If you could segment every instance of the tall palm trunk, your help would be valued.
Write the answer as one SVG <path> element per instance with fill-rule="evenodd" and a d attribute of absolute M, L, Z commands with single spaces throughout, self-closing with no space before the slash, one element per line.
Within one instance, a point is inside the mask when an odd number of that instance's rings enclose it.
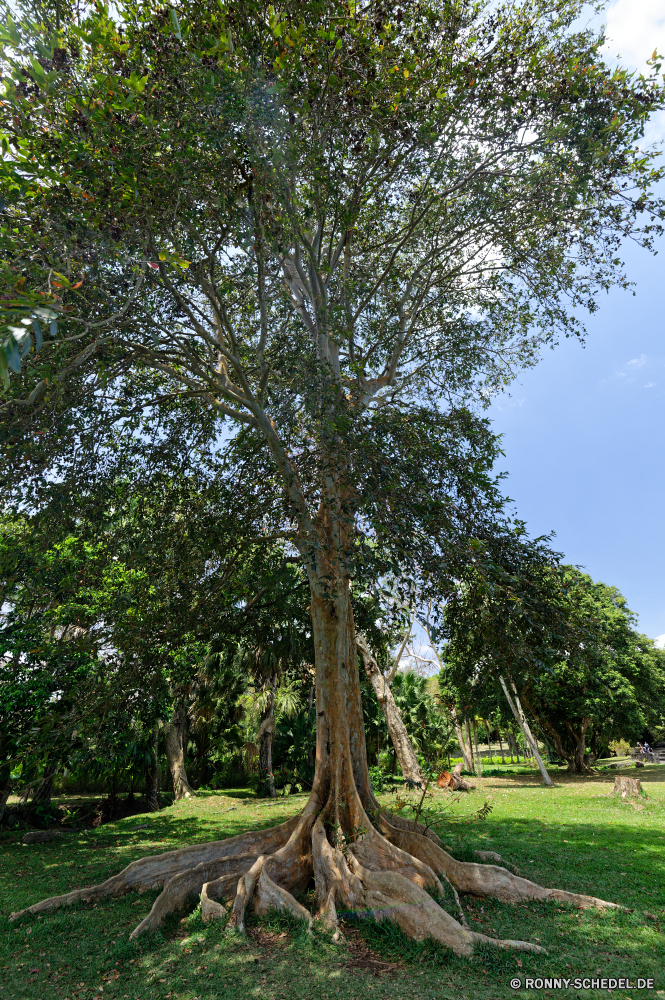
<path fill-rule="evenodd" d="M 261 714 L 261 720 L 258 733 L 259 739 L 259 787 L 258 791 L 260 796 L 276 797 L 272 760 L 272 750 L 274 731 L 275 680 L 269 684 L 266 704 Z"/>

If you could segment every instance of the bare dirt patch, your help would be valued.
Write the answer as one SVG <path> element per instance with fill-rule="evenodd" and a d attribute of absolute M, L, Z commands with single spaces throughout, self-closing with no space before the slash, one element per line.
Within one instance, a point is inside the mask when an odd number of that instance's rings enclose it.
<path fill-rule="evenodd" d="M 395 978 L 399 969 L 400 965 L 384 960 L 375 952 L 368 948 L 361 934 L 353 928 L 345 928 L 345 934 L 347 938 L 350 955 L 346 968 L 365 972 L 378 978 L 387 975 L 391 978 Z"/>
<path fill-rule="evenodd" d="M 249 926 L 246 931 L 247 935 L 258 945 L 263 948 L 274 949 L 284 947 L 288 942 L 291 936 L 286 932 L 274 932 L 258 927 L 253 927 Z"/>

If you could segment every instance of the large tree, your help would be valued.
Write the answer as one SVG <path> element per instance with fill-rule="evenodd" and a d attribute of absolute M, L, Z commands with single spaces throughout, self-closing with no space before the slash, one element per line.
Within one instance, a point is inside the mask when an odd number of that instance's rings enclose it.
<path fill-rule="evenodd" d="M 335 929 L 338 906 L 392 916 L 410 935 L 431 937 L 465 955 L 482 939 L 451 918 L 427 893 L 444 874 L 458 890 L 507 899 L 556 898 L 596 906 L 599 901 L 536 885 L 491 866 L 457 863 L 432 838 L 380 807 L 368 778 L 350 586 L 354 575 L 377 581 L 387 571 L 436 594 L 474 551 L 468 539 L 489 529 L 500 503 L 489 475 L 497 445 L 465 402 L 484 399 L 561 332 L 575 333 L 578 307 L 595 308 L 595 293 L 624 280 L 616 248 L 627 232 L 648 243 L 640 218 L 658 211 L 648 193 L 657 172 L 637 144 L 650 111 L 663 103 L 658 80 L 609 69 L 601 60 L 602 35 L 574 27 L 582 6 L 573 0 L 497 5 L 444 0 L 405 3 L 394 15 L 378 0 L 349 5 L 330 0 L 245 2 L 153 11 L 139 4 L 122 6 L 117 24 L 102 7 L 46 41 L 40 26 L 5 30 L 4 135 L 7 361 L 14 370 L 4 411 L 20 434 L 102 378 L 105 386 L 134 366 L 163 374 L 169 395 L 194 396 L 234 426 L 250 493 L 266 498 L 263 532 L 289 541 L 308 575 L 316 673 L 317 750 L 314 785 L 305 811 L 283 826 L 138 862 L 102 886 L 69 894 L 70 899 L 168 883 L 135 935 L 155 925 L 194 890 L 201 891 L 204 918 L 223 912 L 214 895 L 234 898 L 232 924 L 242 930 L 246 905 L 283 907 L 310 919 L 291 893 L 314 875 L 321 918 Z M 31 907 L 49 910 L 62 898 Z"/>

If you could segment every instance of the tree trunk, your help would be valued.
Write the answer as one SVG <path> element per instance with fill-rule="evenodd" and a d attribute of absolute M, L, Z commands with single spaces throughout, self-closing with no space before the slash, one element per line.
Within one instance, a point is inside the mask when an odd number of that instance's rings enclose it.
<path fill-rule="evenodd" d="M 165 744 L 169 768 L 172 778 L 175 800 L 177 801 L 195 794 L 189 783 L 186 772 L 187 719 L 185 706 L 180 706 L 174 709 L 171 722 L 167 723 L 164 728 Z"/>
<path fill-rule="evenodd" d="M 631 797 L 640 797 L 642 790 L 640 779 L 635 779 L 623 776 L 617 776 L 614 781 L 613 794 L 620 794 L 622 798 Z"/>
<path fill-rule="evenodd" d="M 9 771 L 7 770 L 6 775 L 4 775 L 0 784 L 0 824 L 2 823 L 8 799 L 12 789 L 12 781 L 9 775 Z"/>
<path fill-rule="evenodd" d="M 485 726 L 487 735 L 488 755 L 489 760 L 493 763 L 493 755 L 491 747 L 491 731 L 489 721 L 486 719 L 483 720 Z"/>
<path fill-rule="evenodd" d="M 476 773 L 478 777 L 482 777 L 482 762 L 479 751 L 478 746 L 477 731 L 477 727 L 475 719 L 472 720 L 474 743 L 475 747 L 476 767 Z"/>
<path fill-rule="evenodd" d="M 469 750 L 470 766 L 469 770 L 475 773 L 475 764 L 473 752 L 472 741 L 470 727 L 470 722 L 468 716 L 465 719 L 465 724 L 466 736 Z"/>
<path fill-rule="evenodd" d="M 274 730 L 274 713 L 275 687 L 273 682 L 267 693 L 267 702 L 261 716 L 261 720 L 258 732 L 259 746 L 259 781 L 258 794 L 262 797 L 276 797 L 272 761 L 272 749 Z"/>
<path fill-rule="evenodd" d="M 52 788 L 54 779 L 57 769 L 57 762 L 47 762 L 42 776 L 32 797 L 32 804 L 46 808 L 50 807 L 52 795 Z"/>
<path fill-rule="evenodd" d="M 505 758 L 503 748 L 501 735 L 500 728 L 498 721 L 497 722 L 497 728 L 498 740 L 500 749 L 502 764 L 505 764 Z"/>
<path fill-rule="evenodd" d="M 159 811 L 159 759 L 158 752 L 159 724 L 155 723 L 155 735 L 154 748 L 152 752 L 150 764 L 146 768 L 146 802 L 148 811 Z"/>
<path fill-rule="evenodd" d="M 523 691 L 523 698 L 525 703 L 543 732 L 549 734 L 553 741 L 555 750 L 560 759 L 565 760 L 568 765 L 567 770 L 571 772 L 575 772 L 575 763 L 574 754 L 569 751 L 564 745 L 560 733 L 543 717 L 539 715 L 532 704 L 529 704 L 527 695 Z"/>
<path fill-rule="evenodd" d="M 586 752 L 586 734 L 591 721 L 590 717 L 583 717 L 581 727 L 579 731 L 575 732 L 571 724 L 566 719 L 566 726 L 574 742 L 574 750 L 573 755 L 574 769 L 577 774 L 590 773 L 591 769 L 588 762 L 588 758 Z"/>
<path fill-rule="evenodd" d="M 372 686 L 386 721 L 391 740 L 405 780 L 420 785 L 424 780 L 412 745 L 388 683 L 363 637 L 357 635 L 356 640 L 358 648 L 361 652 L 366 674 Z"/>
<path fill-rule="evenodd" d="M 514 697 L 514 701 L 509 692 L 502 675 L 500 675 L 499 680 L 512 712 L 537 763 L 544 783 L 547 787 L 552 787 L 552 782 L 540 755 L 536 741 L 531 732 L 518 697 L 515 686 L 511 681 Z"/>
<path fill-rule="evenodd" d="M 473 763 L 470 745 L 467 745 L 464 735 L 464 730 L 458 719 L 454 706 L 451 706 L 450 711 L 458 742 L 463 759 L 464 769 L 468 772 L 473 771 Z"/>
<path fill-rule="evenodd" d="M 314 706 L 315 686 L 311 684 L 308 699 L 308 707 L 307 714 L 308 724 L 311 724 L 312 713 L 314 710 Z M 312 746 L 308 736 L 308 766 L 312 769 L 314 766 L 314 749 Z"/>

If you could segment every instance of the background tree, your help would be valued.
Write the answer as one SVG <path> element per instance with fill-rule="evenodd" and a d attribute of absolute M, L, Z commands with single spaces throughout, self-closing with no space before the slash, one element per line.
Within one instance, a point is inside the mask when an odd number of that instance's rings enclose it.
<path fill-rule="evenodd" d="M 314 873 L 321 918 L 335 927 L 337 906 L 391 907 L 404 930 L 470 955 L 475 938 L 439 908 L 419 885 L 441 870 L 461 889 L 469 872 L 419 831 L 408 831 L 379 807 L 368 781 L 350 582 L 355 575 L 377 579 L 389 569 L 412 591 L 416 575 L 439 595 L 469 556 L 469 539 L 488 530 L 502 503 L 488 477 L 497 449 L 484 424 L 462 404 L 505 383 L 516 369 L 535 360 L 540 343 L 577 329 L 568 306 L 593 306 L 596 292 L 624 279 L 614 249 L 627 232 L 649 243 L 637 220 L 659 212 L 648 191 L 658 174 L 636 142 L 663 93 L 659 81 L 607 69 L 600 57 L 603 36 L 573 28 L 581 5 L 566 0 L 498 8 L 431 2 L 405 5 L 393 20 L 378 1 L 359 8 L 316 3 L 206 5 L 179 13 L 124 6 L 117 24 L 101 9 L 46 44 L 40 31 L 8 24 L 2 117 L 6 206 L 7 364 L 26 367 L 11 383 L 5 411 L 18 429 L 35 413 L 63 406 L 103 368 L 115 378 L 134 365 L 165 374 L 171 394 L 192 394 L 238 425 L 251 487 L 269 498 L 263 530 L 293 542 L 308 578 L 316 670 L 317 751 L 314 787 L 305 812 L 286 830 L 248 835 L 242 843 L 245 863 L 215 858 L 241 876 L 232 922 L 242 930 L 247 901 L 303 912 L 291 893 Z M 529 899 L 546 891 L 488 868 L 485 892 Z M 177 899 L 168 887 L 137 932 L 155 924 Z M 58 334 L 45 349 L 38 295 Z M 376 873 L 383 857 L 394 871 Z"/>
<path fill-rule="evenodd" d="M 593 756 L 622 730 L 636 737 L 661 712 L 659 651 L 634 629 L 635 620 L 617 589 L 593 581 L 573 566 L 559 566 L 557 556 L 542 542 L 530 543 L 513 535 L 499 545 L 494 539 L 495 555 L 489 569 L 470 566 L 456 594 L 449 597 L 446 607 L 444 632 L 449 639 L 443 655 L 447 666 L 440 676 L 457 687 L 463 700 L 482 706 L 483 700 L 493 700 L 501 689 L 518 717 L 525 707 L 557 754 L 579 773 L 589 770 L 588 740 L 593 740 Z M 527 724 L 526 742 L 535 743 Z"/>
<path fill-rule="evenodd" d="M 228 674 L 239 673 L 245 675 L 253 688 L 250 704 L 260 713 L 256 736 L 259 741 L 259 793 L 275 797 L 272 749 L 275 728 L 275 709 L 288 718 L 297 714 L 298 696 L 288 681 L 305 676 L 310 679 L 309 671 L 314 659 L 310 621 L 306 609 L 307 584 L 300 569 L 289 562 L 281 549 L 275 548 L 271 559 L 264 559 L 256 593 L 247 604 L 244 615 L 238 621 L 241 631 L 234 635 L 226 633 L 213 639 L 204 669 L 207 676 L 212 676 L 216 665 Z"/>
<path fill-rule="evenodd" d="M 565 567 L 564 581 L 568 590 L 568 597 L 583 618 L 587 637 L 582 644 L 568 651 L 537 677 L 530 675 L 519 679 L 522 700 L 560 757 L 567 761 L 569 769 L 581 773 L 588 771 L 594 759 L 609 754 L 609 741 L 621 733 L 635 741 L 656 723 L 664 708 L 665 656 L 653 647 L 653 642 L 635 630 L 636 620 L 628 608 L 624 597 L 616 588 L 595 582 L 574 567 Z"/>
<path fill-rule="evenodd" d="M 413 622 L 413 617 L 396 653 L 389 659 L 385 670 L 381 670 L 364 636 L 356 633 L 356 642 L 361 655 L 367 677 L 371 685 L 386 722 L 395 755 L 395 761 L 399 763 L 404 779 L 409 783 L 419 785 L 423 782 L 423 774 L 398 705 L 394 696 L 391 686 L 396 677 L 402 654 L 410 635 Z"/>

